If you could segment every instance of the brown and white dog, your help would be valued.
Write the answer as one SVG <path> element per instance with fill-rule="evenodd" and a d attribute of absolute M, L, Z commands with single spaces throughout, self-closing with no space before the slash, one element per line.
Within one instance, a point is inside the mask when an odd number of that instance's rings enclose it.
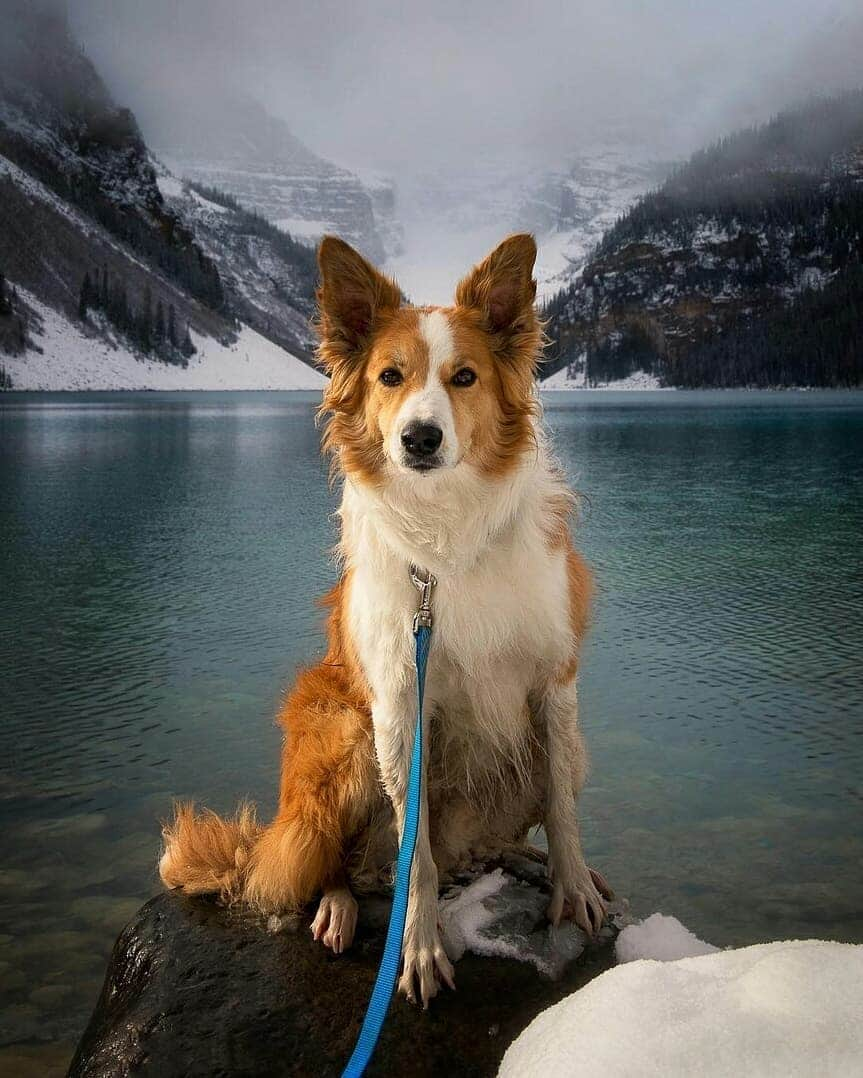
<path fill-rule="evenodd" d="M 590 596 L 589 571 L 571 544 L 568 522 L 573 499 L 547 449 L 539 418 L 534 376 L 543 334 L 534 307 L 536 245 L 522 233 L 506 239 L 458 285 L 453 307 L 404 306 L 399 287 L 338 238 L 326 237 L 320 245 L 319 355 L 332 380 L 323 395 L 324 445 L 344 483 L 340 511 L 342 576 L 329 596 L 328 650 L 323 662 L 300 673 L 279 717 L 285 732 L 279 809 L 273 822 L 262 828 L 247 807 L 229 821 L 182 805 L 166 831 L 160 870 L 164 883 L 190 894 L 217 893 L 226 901 L 243 900 L 266 912 L 296 909 L 321 896 L 312 932 L 337 953 L 352 943 L 358 909 L 353 894 L 378 883 L 394 858 L 396 831 L 401 832 L 415 716 L 412 620 L 419 600 L 408 570 L 412 564 L 435 575 L 434 624 L 425 695 L 428 728 L 423 802 L 411 884 L 400 991 L 424 1004 L 454 976 L 437 928 L 439 880 L 453 869 L 524 843 L 531 827 L 545 825 L 553 885 L 548 917 L 556 924 L 564 914 L 592 933 L 604 919 L 607 883 L 585 865 L 574 808 L 586 771 L 578 720 L 576 679 Z"/>

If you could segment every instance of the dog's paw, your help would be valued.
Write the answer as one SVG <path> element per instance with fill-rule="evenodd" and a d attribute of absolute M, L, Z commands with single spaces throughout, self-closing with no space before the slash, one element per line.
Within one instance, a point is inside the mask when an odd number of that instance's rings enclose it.
<path fill-rule="evenodd" d="M 607 914 L 607 907 L 604 900 L 613 897 L 613 893 L 603 874 L 585 865 L 568 874 L 569 878 L 564 880 L 561 874 L 555 874 L 552 887 L 552 895 L 546 915 L 554 926 L 558 926 L 562 918 L 572 919 L 589 936 L 594 936 L 601 928 Z"/>
<path fill-rule="evenodd" d="M 412 1003 L 421 1002 L 425 1011 L 429 1002 L 437 993 L 442 982 L 455 991 L 454 971 L 440 940 L 439 934 L 435 932 L 430 941 L 418 944 L 406 939 L 404 951 L 403 970 L 398 986 L 399 991 Z"/>
<path fill-rule="evenodd" d="M 311 930 L 315 940 L 320 940 L 336 954 L 340 954 L 349 947 L 353 941 L 357 919 L 358 905 L 350 891 L 346 887 L 327 892 L 322 896 L 317 913 L 311 925 Z"/>

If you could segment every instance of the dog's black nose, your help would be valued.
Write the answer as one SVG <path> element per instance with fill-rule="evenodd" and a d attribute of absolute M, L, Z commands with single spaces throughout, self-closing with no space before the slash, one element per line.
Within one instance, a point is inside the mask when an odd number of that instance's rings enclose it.
<path fill-rule="evenodd" d="M 406 426 L 401 435 L 401 441 L 405 450 L 411 457 L 418 458 L 428 457 L 434 454 L 440 446 L 443 438 L 443 432 L 439 426 L 427 422 L 413 421 Z"/>

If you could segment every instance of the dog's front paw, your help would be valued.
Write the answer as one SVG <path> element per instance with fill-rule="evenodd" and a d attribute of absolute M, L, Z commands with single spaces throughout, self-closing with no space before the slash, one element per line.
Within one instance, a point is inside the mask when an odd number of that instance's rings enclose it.
<path fill-rule="evenodd" d="M 607 913 L 607 907 L 604 900 L 612 897 L 611 887 L 600 872 L 583 865 L 567 873 L 554 873 L 552 894 L 547 913 L 548 918 L 554 926 L 558 926 L 562 918 L 570 918 L 590 936 L 594 936 L 602 926 Z"/>
<path fill-rule="evenodd" d="M 412 1003 L 422 1002 L 423 1010 L 427 1009 L 429 1001 L 437 994 L 441 981 L 455 991 L 454 971 L 441 942 L 438 931 L 434 931 L 426 941 L 418 942 L 406 938 L 405 942 L 402 974 L 398 984 L 398 990 Z"/>
<path fill-rule="evenodd" d="M 355 899 L 347 887 L 329 890 L 322 896 L 316 916 L 311 925 L 311 930 L 315 940 L 320 940 L 336 954 L 340 954 L 352 945 L 356 927 L 358 907 Z"/>

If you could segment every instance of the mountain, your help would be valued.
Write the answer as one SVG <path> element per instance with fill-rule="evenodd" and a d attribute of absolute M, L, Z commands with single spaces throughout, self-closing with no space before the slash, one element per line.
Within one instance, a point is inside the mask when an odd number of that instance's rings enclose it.
<path fill-rule="evenodd" d="M 567 367 L 571 383 L 608 383 L 641 372 L 668 386 L 857 386 L 863 381 L 863 90 L 828 99 L 820 99 L 781 114 L 765 125 L 736 133 L 693 156 L 654 191 L 641 198 L 600 240 L 574 282 L 558 293 L 544 309 L 551 344 L 546 375 Z"/>
<path fill-rule="evenodd" d="M 479 160 L 473 166 L 430 170 L 402 179 L 400 189 L 404 242 L 402 251 L 386 264 L 416 301 L 448 302 L 459 274 L 512 231 L 529 231 L 536 235 L 539 249 L 535 272 L 540 300 L 549 299 L 578 273 L 590 248 L 599 240 L 607 228 L 642 195 L 666 175 L 670 166 L 655 159 L 649 148 L 627 148 L 618 143 L 594 141 L 566 157 L 558 168 Z"/>
<path fill-rule="evenodd" d="M 156 164 L 157 184 L 166 208 L 194 235 L 201 249 L 217 268 L 234 316 L 288 350 L 309 357 L 315 344 L 310 322 L 314 310 L 317 269 L 314 248 L 292 238 L 259 214 L 248 209 L 232 196 L 221 190 L 179 180 L 160 164 Z"/>
<path fill-rule="evenodd" d="M 646 147 L 609 143 L 586 146 L 558 171 L 548 171 L 523 192 L 519 209 L 519 224 L 538 234 L 541 248 L 538 269 L 538 294 L 541 299 L 552 296 L 579 275 L 590 252 L 608 230 L 639 198 L 668 174 L 671 166 Z"/>
<path fill-rule="evenodd" d="M 268 231 L 239 206 L 223 207 L 218 228 L 206 228 L 191 192 L 175 203 L 162 192 L 168 176 L 151 154 L 131 112 L 116 105 L 91 63 L 70 36 L 65 20 L 30 3 L 6 1 L 0 42 L 0 276 L 0 349 L 4 350 L 2 383 L 18 388 L 135 387 L 212 383 L 256 387 L 261 378 L 268 385 L 321 385 L 321 376 L 301 360 L 310 359 L 308 328 L 315 277 L 311 253 Z M 245 243 L 248 260 L 259 260 L 269 271 L 241 287 L 236 273 L 227 270 L 243 261 L 239 252 Z M 67 349 L 68 371 L 63 371 L 63 338 L 78 342 Z M 281 355 L 282 377 L 272 351 Z"/>
<path fill-rule="evenodd" d="M 400 232 L 396 214 L 396 194 L 392 182 L 382 175 L 370 174 L 362 177 L 311 152 L 289 129 L 284 122 L 268 114 L 260 104 L 248 98 L 226 97 L 206 103 L 206 108 L 186 108 L 180 103 L 161 111 L 153 125 L 153 141 L 157 152 L 174 173 L 200 185 L 225 191 L 293 237 L 314 244 L 325 232 L 335 232 L 359 248 L 371 261 L 380 262 L 400 248 Z"/>

